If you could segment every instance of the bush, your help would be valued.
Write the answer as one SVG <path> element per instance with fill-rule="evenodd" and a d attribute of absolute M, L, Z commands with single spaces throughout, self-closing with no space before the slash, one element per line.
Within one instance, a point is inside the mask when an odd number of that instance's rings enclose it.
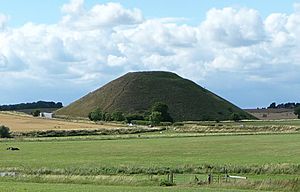
<path fill-rule="evenodd" d="M 41 111 L 40 110 L 36 110 L 32 112 L 32 114 L 34 117 L 38 117 L 40 115 Z"/>
<path fill-rule="evenodd" d="M 168 114 L 168 109 L 169 109 L 167 105 L 168 104 L 166 104 L 162 102 L 157 102 L 153 104 L 151 110 L 153 112 L 160 112 L 161 114 L 161 121 L 172 122 L 173 122 L 173 120 L 169 113 Z"/>
<path fill-rule="evenodd" d="M 0 128 L 0 138 L 11 138 L 11 133 L 9 128 L 5 126 L 1 125 Z"/>
<path fill-rule="evenodd" d="M 103 115 L 102 111 L 98 108 L 94 110 L 95 111 L 90 112 L 88 116 L 91 121 L 99 121 L 103 120 Z"/>
<path fill-rule="evenodd" d="M 124 121 L 125 119 L 125 118 L 122 112 L 118 111 L 114 112 L 112 114 L 112 120 L 117 121 Z"/>
<path fill-rule="evenodd" d="M 241 120 L 241 116 L 237 113 L 233 113 L 231 116 L 231 120 L 235 121 L 236 122 L 240 121 Z"/>
<path fill-rule="evenodd" d="M 300 119 L 300 107 L 296 107 L 294 110 L 294 114 L 298 116 L 298 119 Z"/>
<path fill-rule="evenodd" d="M 162 120 L 162 113 L 157 111 L 153 111 L 149 117 L 149 119 L 152 125 L 158 125 Z"/>
<path fill-rule="evenodd" d="M 134 120 L 145 120 L 144 116 L 139 114 L 129 114 L 125 116 L 126 122 L 129 123 L 130 123 Z"/>

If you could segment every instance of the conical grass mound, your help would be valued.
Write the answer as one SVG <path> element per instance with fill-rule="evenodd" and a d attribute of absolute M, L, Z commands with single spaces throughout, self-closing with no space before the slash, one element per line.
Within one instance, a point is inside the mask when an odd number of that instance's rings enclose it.
<path fill-rule="evenodd" d="M 169 72 L 153 71 L 149 72 L 134 72 L 128 73 L 123 76 L 116 79 L 67 106 L 55 112 L 56 115 L 62 115 L 74 117 L 88 117 L 89 113 L 99 107 L 102 111 L 111 113 L 119 110 L 125 114 L 130 114 L 137 113 L 142 114 L 149 110 L 155 102 L 162 102 L 168 105 L 171 117 L 176 121 L 189 121 L 212 120 L 226 120 L 231 119 L 234 113 L 238 114 L 244 119 L 253 119 L 254 117 L 242 110 L 236 106 L 220 97 L 189 80 L 181 77 L 176 74 Z"/>

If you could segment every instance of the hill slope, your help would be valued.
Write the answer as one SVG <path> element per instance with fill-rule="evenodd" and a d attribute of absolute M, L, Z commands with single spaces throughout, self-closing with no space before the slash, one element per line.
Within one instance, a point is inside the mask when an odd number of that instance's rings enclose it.
<path fill-rule="evenodd" d="M 137 72 L 129 73 L 119 78 L 112 81 L 99 89 L 92 92 L 71 104 L 55 112 L 56 115 L 63 115 L 76 117 L 87 117 L 89 112 L 98 107 L 103 111 L 110 112 L 117 111 L 121 111 L 125 113 L 142 113 L 149 109 L 153 103 L 158 101 L 166 103 L 169 107 L 169 113 L 175 121 L 192 120 L 223 120 L 230 119 L 231 113 L 238 113 L 246 119 L 250 119 L 254 117 L 244 111 L 218 96 L 189 80 L 182 78 L 174 73 L 154 71 L 152 72 Z"/>

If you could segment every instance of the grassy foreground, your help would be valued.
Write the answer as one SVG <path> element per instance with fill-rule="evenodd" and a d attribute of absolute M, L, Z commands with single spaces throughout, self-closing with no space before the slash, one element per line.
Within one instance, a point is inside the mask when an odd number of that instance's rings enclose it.
<path fill-rule="evenodd" d="M 53 184 L 45 183 L 47 184 L 35 183 L 31 183 L 9 182 L 0 182 L 0 192 L 12 192 L 10 191 L 18 192 L 28 192 L 26 191 L 35 192 L 57 192 L 61 191 L 66 192 L 92 192 L 96 191 L 107 192 L 129 192 L 127 191 L 138 192 L 142 191 L 145 192 L 177 192 L 181 191 L 190 192 L 194 192 L 198 191 L 205 192 L 251 192 L 255 190 L 241 190 L 225 189 L 209 188 L 189 187 L 170 187 L 166 188 L 162 187 L 142 187 L 120 186 L 104 186 L 94 185 L 62 184 Z"/>
<path fill-rule="evenodd" d="M 173 168 L 192 165 L 201 165 L 205 164 L 216 165 L 234 165 L 238 166 L 276 164 L 299 164 L 300 160 L 300 134 L 284 135 L 260 135 L 238 136 L 220 136 L 202 137 L 180 138 L 164 138 L 142 139 L 85 141 L 36 142 L 25 142 L 19 141 L 1 142 L 0 147 L 0 168 L 5 168 L 9 167 L 34 169 L 47 168 L 52 169 L 77 168 L 118 167 L 124 166 L 137 167 L 169 167 Z M 4 150 L 9 146 L 19 147 L 21 151 L 10 151 Z"/>

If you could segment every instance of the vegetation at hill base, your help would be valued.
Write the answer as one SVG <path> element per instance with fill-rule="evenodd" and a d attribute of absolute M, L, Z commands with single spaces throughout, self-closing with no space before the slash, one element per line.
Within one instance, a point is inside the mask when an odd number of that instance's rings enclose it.
<path fill-rule="evenodd" d="M 169 118 L 164 112 L 162 115 L 167 121 L 171 121 L 206 120 L 227 120 L 231 119 L 231 115 L 235 113 L 239 114 L 243 119 L 256 119 L 256 118 L 227 101 L 193 82 L 183 78 L 173 73 L 167 72 L 155 71 L 153 72 L 138 72 L 128 73 L 125 75 L 112 81 L 69 105 L 56 111 L 55 110 L 55 115 L 61 115 L 75 117 L 88 117 L 90 112 L 95 110 L 98 108 L 111 114 L 116 111 L 120 111 L 124 114 L 146 114 L 154 103 L 159 102 L 165 103 L 168 107 Z M 172 116 L 172 120 L 168 119 Z"/>
<path fill-rule="evenodd" d="M 10 138 L 11 137 L 11 133 L 9 127 L 3 126 L 5 125 L 0 125 L 0 138 Z"/>
<path fill-rule="evenodd" d="M 300 119 L 300 106 L 296 107 L 294 110 L 294 114 L 298 116 L 298 119 Z"/>
<path fill-rule="evenodd" d="M 126 123 L 131 123 L 143 125 L 160 125 L 161 122 L 165 122 L 164 123 L 168 122 L 172 125 L 173 120 L 169 113 L 168 112 L 168 107 L 165 103 L 159 102 L 155 102 L 150 108 L 150 109 L 143 114 L 128 114 L 124 115 L 122 112 L 118 111 L 114 112 L 111 114 L 107 112 L 102 112 L 102 110 L 98 108 L 89 113 L 88 118 L 92 121 L 126 121 Z"/>

